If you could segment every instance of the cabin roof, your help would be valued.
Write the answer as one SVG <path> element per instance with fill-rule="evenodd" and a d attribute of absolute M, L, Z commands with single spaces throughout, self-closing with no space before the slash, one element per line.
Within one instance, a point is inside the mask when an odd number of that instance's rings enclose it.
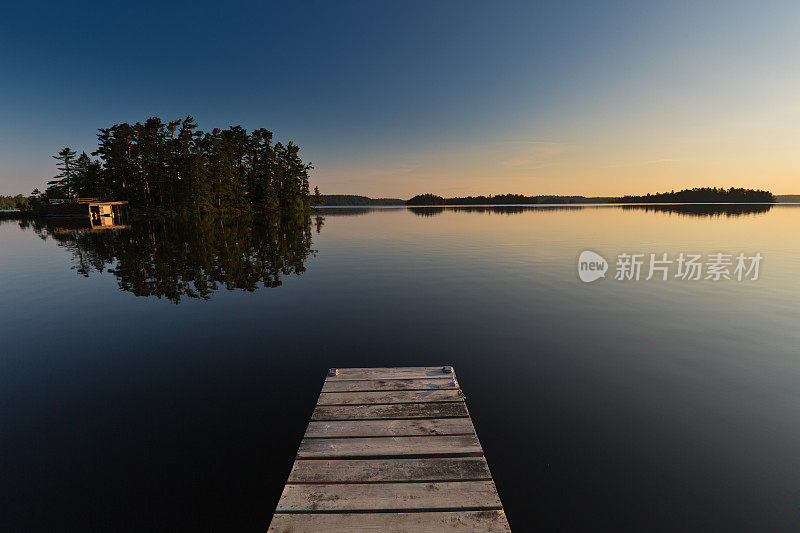
<path fill-rule="evenodd" d="M 124 205 L 128 204 L 128 201 L 104 201 L 94 198 L 78 198 L 76 199 L 51 199 L 47 201 L 51 205 L 74 205 L 76 204 L 93 206 L 106 205 Z"/>

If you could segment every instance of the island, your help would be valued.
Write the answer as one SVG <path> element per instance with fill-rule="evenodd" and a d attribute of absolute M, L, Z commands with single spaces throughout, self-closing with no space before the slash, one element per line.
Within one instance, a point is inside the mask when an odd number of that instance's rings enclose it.
<path fill-rule="evenodd" d="M 34 190 L 27 204 L 34 211 L 54 201 L 75 202 L 82 198 L 128 202 L 131 207 L 146 213 L 168 214 L 183 213 L 203 213 L 280 212 L 305 211 L 310 210 L 309 171 L 314 166 L 301 160 L 299 146 L 290 141 L 286 143 L 273 142 L 273 133 L 263 127 L 250 132 L 239 125 L 203 133 L 190 115 L 182 119 L 164 122 L 156 116 L 135 124 L 121 123 L 97 130 L 98 148 L 89 155 L 84 152 L 79 155 L 67 146 L 56 155 L 58 174 L 48 182 L 45 191 Z"/>

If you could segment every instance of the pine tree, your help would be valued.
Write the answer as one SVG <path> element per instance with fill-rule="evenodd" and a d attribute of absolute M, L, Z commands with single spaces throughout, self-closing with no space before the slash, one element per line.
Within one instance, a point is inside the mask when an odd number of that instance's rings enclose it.
<path fill-rule="evenodd" d="M 56 169 L 60 171 L 52 180 L 47 182 L 48 186 L 48 196 L 52 198 L 72 198 L 76 196 L 74 179 L 75 179 L 75 159 L 76 152 L 65 146 L 57 155 L 52 157 L 60 162 Z"/>

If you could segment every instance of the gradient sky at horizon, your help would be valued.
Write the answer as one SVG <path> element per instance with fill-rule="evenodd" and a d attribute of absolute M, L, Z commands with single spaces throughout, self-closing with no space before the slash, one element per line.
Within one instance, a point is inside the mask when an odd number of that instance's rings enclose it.
<path fill-rule="evenodd" d="M 54 175 L 53 154 L 65 145 L 89 152 L 96 147 L 96 128 L 156 115 L 166 120 L 193 115 L 203 130 L 235 124 L 273 129 L 278 140 L 295 140 L 315 166 L 311 181 L 326 193 L 406 198 L 427 191 L 447 196 L 496 193 L 613 195 L 706 186 L 742 186 L 768 189 L 780 195 L 800 192 L 800 2 L 502 2 L 390 2 L 219 3 L 145 3 L 22 3 L 4 6 L 0 29 L 0 194 L 28 193 Z"/>

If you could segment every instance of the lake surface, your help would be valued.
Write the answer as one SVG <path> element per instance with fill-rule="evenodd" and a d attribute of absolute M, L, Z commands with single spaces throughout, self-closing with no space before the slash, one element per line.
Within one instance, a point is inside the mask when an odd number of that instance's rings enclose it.
<path fill-rule="evenodd" d="M 538 530 L 759 531 L 798 530 L 800 518 L 800 206 L 552 207 L 321 209 L 309 219 L 224 222 L 139 221 L 114 229 L 90 229 L 77 222 L 0 222 L 0 530 L 264 530 L 275 507 L 328 367 L 454 364 L 512 528 L 518 532 Z M 763 254 L 758 280 L 614 280 L 615 261 L 620 253 L 667 253 L 672 259 L 680 253 Z M 585 250 L 597 252 L 611 263 L 606 278 L 587 285 L 578 279 L 578 255 Z"/>

